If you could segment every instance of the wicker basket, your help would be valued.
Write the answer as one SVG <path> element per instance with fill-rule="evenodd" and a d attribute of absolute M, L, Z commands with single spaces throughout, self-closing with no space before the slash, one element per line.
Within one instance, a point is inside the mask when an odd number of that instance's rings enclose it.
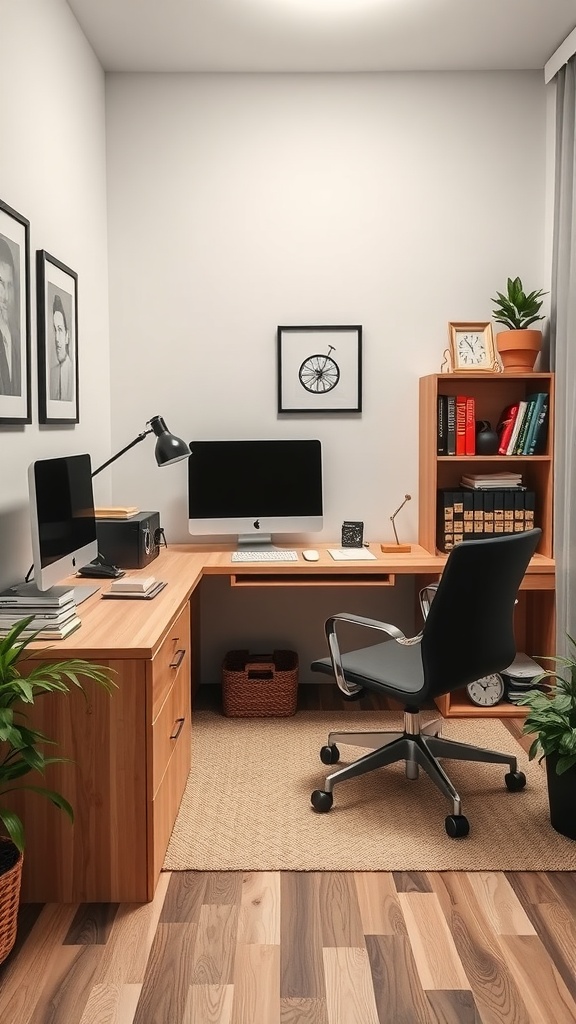
<path fill-rule="evenodd" d="M 13 948 L 16 938 L 23 855 L 16 851 L 17 858 L 14 864 L 0 876 L 0 964 L 5 960 Z M 9 839 L 0 837 L 0 863 L 9 853 L 10 849 L 15 850 L 14 844 Z"/>
<path fill-rule="evenodd" d="M 227 653 L 224 660 L 222 674 L 223 704 L 224 714 L 229 717 L 256 717 L 289 716 L 295 714 L 297 706 L 298 668 L 298 657 L 295 652 L 288 650 L 276 650 L 271 654 L 258 655 L 250 654 L 248 650 L 235 650 Z"/>

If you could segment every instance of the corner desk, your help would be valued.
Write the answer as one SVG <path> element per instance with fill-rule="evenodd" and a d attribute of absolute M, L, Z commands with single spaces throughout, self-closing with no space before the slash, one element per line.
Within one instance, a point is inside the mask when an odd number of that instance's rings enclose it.
<path fill-rule="evenodd" d="M 80 605 L 81 627 L 63 641 L 35 645 L 30 657 L 57 660 L 77 656 L 112 667 L 117 685 L 111 696 L 88 681 L 85 695 L 77 689 L 36 701 L 29 719 L 58 744 L 59 752 L 71 758 L 71 763 L 51 765 L 46 774 L 46 785 L 64 794 L 75 810 L 75 824 L 46 800 L 32 793 L 12 794 L 11 804 L 24 818 L 27 839 L 21 897 L 26 902 L 147 902 L 153 897 L 190 768 L 193 725 L 191 721 L 192 663 L 199 640 L 199 596 L 204 575 L 226 575 L 234 587 L 393 586 L 397 575 L 413 575 L 418 589 L 439 576 L 447 558 L 413 544 L 410 553 L 381 553 L 379 542 L 370 546 L 377 560 L 335 562 L 325 549 L 331 545 L 317 545 L 321 555 L 319 562 L 299 562 L 249 564 L 231 562 L 232 545 L 215 550 L 205 545 L 171 545 L 143 570 L 129 570 L 132 575 L 154 576 L 168 585 L 152 600 L 102 600 L 111 583 L 102 580 L 99 591 Z M 554 650 L 554 561 L 536 554 L 523 581 L 518 607 L 518 647 L 540 655 Z M 463 702 L 439 707 L 442 714 L 463 714 L 473 710 Z"/>

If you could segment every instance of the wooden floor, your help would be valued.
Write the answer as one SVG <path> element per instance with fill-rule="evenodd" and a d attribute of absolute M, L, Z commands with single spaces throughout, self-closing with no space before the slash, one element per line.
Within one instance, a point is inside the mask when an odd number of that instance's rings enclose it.
<path fill-rule="evenodd" d="M 421 1024 L 562 1024 L 576 1021 L 576 873 L 397 873 L 163 873 L 153 903 L 142 905 L 26 905 L 21 908 L 17 945 L 0 969 L 0 1024 Z M 333 687 L 301 687 L 303 707 L 338 706 Z M 210 706 L 215 696 L 207 690 L 197 694 L 197 706 Z M 375 704 L 371 700 L 349 707 L 354 717 Z"/>

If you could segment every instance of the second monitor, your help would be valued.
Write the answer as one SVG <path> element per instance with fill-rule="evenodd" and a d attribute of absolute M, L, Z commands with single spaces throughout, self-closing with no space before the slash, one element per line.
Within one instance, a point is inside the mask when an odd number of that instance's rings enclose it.
<path fill-rule="evenodd" d="M 189 532 L 197 536 L 224 536 L 237 535 L 239 547 L 271 546 L 273 534 L 299 534 L 321 530 L 323 523 L 322 443 L 318 440 L 212 440 L 190 442 L 191 455 L 188 461 L 188 476 Z"/>

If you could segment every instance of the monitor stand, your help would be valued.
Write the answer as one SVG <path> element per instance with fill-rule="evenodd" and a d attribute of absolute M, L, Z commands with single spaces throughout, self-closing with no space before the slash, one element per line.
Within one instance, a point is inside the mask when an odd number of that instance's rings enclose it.
<path fill-rule="evenodd" d="M 272 536 L 269 534 L 250 535 L 239 535 L 237 539 L 237 550 L 277 550 L 276 546 L 272 544 Z"/>

